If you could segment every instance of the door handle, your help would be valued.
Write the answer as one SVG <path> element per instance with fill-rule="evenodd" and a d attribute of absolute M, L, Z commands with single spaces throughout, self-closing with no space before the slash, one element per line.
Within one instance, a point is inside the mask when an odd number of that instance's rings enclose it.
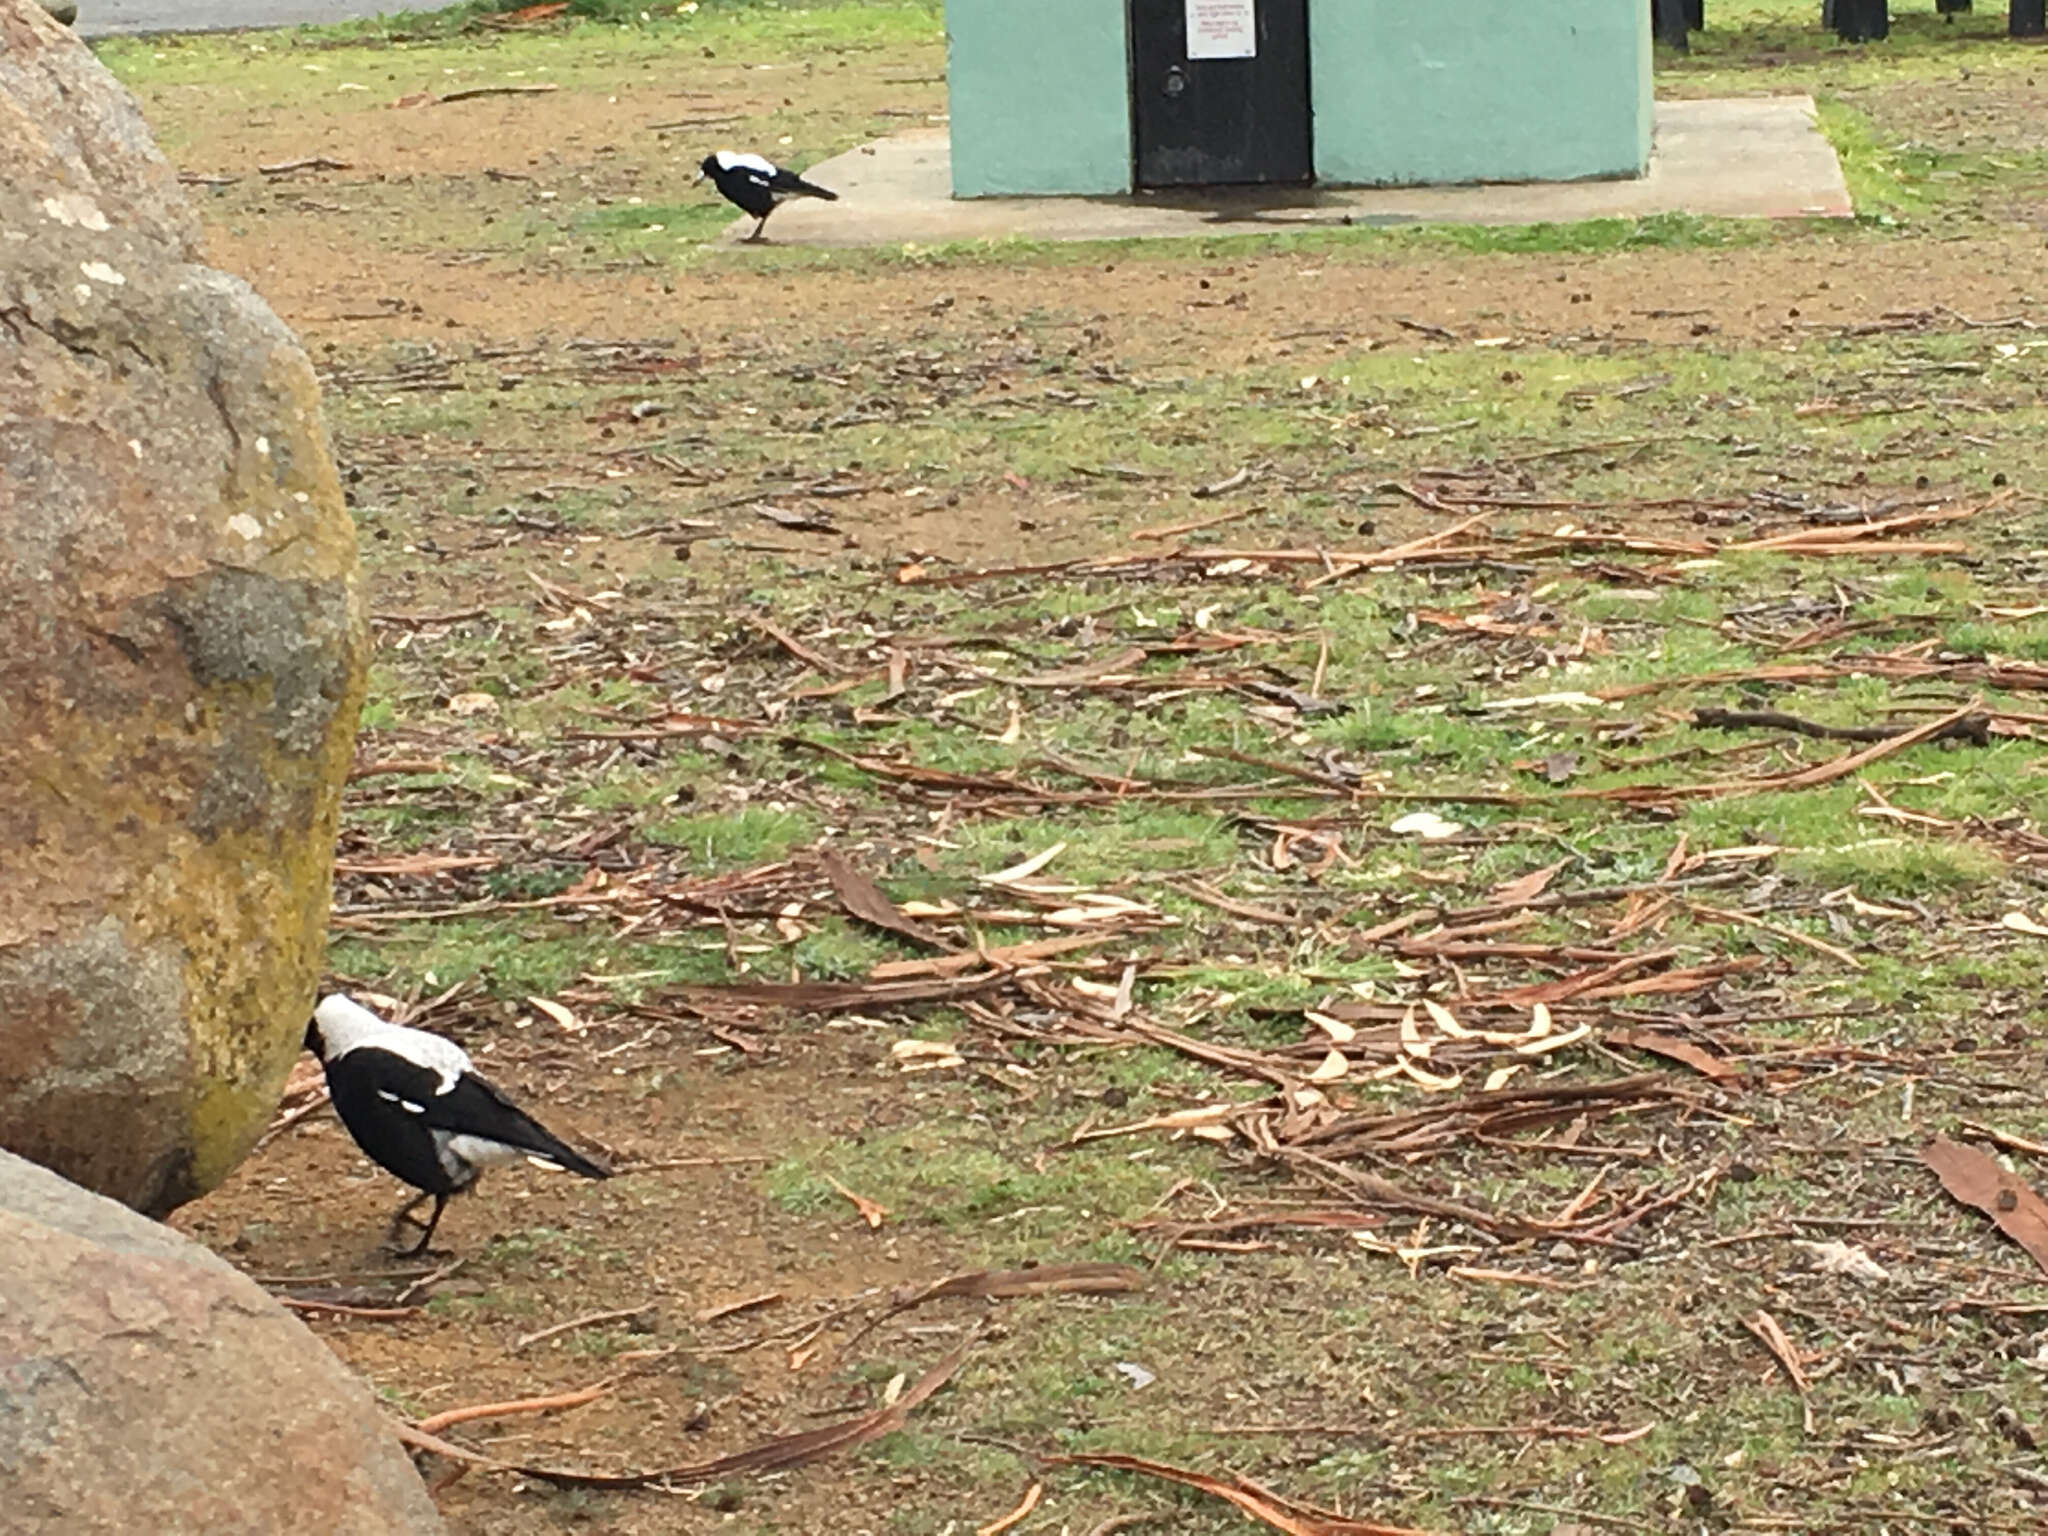
<path fill-rule="evenodd" d="M 1187 89 L 1187 76 L 1179 64 L 1169 67 L 1163 85 L 1164 94 L 1170 99 L 1178 99 Z"/>

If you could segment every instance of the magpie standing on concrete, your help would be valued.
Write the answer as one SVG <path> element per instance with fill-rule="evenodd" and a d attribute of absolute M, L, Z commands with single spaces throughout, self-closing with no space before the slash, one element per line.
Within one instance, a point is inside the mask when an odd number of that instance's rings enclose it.
<path fill-rule="evenodd" d="M 357 1143 L 373 1161 L 422 1193 L 393 1217 L 390 1242 L 408 1222 L 423 1229 L 408 1257 L 425 1252 L 449 1198 L 472 1187 L 486 1167 L 525 1160 L 544 1168 L 602 1180 L 611 1171 L 580 1155 L 515 1106 L 476 1071 L 468 1055 L 451 1040 L 388 1022 L 338 993 L 321 1000 L 307 1029 L 304 1044 L 322 1063 L 334 1108 Z M 428 1197 L 435 1201 L 431 1218 L 422 1224 L 413 1214 Z"/>
<path fill-rule="evenodd" d="M 812 197 L 836 202 L 838 194 L 779 167 L 759 155 L 721 150 L 706 157 L 700 164 L 699 180 L 709 178 L 723 197 L 759 221 L 749 241 L 760 241 L 767 219 L 781 202 L 796 197 Z"/>

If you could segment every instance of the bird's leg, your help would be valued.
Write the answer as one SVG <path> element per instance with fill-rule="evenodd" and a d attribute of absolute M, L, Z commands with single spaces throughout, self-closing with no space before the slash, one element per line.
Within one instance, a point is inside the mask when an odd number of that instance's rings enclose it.
<path fill-rule="evenodd" d="M 430 1196 L 423 1192 L 414 1198 L 396 1213 L 392 1219 L 387 1237 L 387 1246 L 396 1247 L 401 1229 L 408 1224 L 418 1227 L 419 1223 L 413 1214 Z"/>
<path fill-rule="evenodd" d="M 763 241 L 763 233 L 768 216 L 765 214 L 759 217 L 755 231 L 748 238 L 748 243 L 757 243 Z"/>
<path fill-rule="evenodd" d="M 437 1194 L 432 1197 L 435 1203 L 430 1218 L 424 1223 L 421 1237 L 416 1245 L 402 1253 L 401 1257 L 418 1257 L 427 1253 L 432 1237 L 448 1201 L 448 1195 Z M 421 1202 L 415 1201 L 414 1206 Z"/>

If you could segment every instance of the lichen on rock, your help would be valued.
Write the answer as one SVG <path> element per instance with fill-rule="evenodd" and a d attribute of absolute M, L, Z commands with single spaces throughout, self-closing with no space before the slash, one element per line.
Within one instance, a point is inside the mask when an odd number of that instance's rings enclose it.
<path fill-rule="evenodd" d="M 155 1215 L 217 1184 L 259 1134 L 295 1054 L 321 964 L 339 802 L 364 684 L 367 644 L 351 525 L 329 451 L 312 367 L 290 332 L 244 282 L 199 264 L 196 223 L 129 95 L 32 0 L 0 0 L 0 874 L 0 1144 Z"/>

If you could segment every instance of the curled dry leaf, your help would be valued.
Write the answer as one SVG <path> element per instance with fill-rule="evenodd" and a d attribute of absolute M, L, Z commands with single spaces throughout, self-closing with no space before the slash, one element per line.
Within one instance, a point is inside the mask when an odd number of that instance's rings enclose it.
<path fill-rule="evenodd" d="M 1014 865 L 979 878 L 983 884 L 1009 884 L 1026 879 L 1043 869 L 1067 847 L 1064 841 L 1056 843 L 1036 854 Z"/>
<path fill-rule="evenodd" d="M 1804 1371 L 1800 1351 L 1769 1311 L 1759 1309 L 1753 1318 L 1743 1320 L 1745 1325 L 1770 1351 L 1800 1394 L 1804 1427 L 1808 1435 L 1815 1431 L 1814 1411 L 1811 1400 L 1811 1384 Z"/>
<path fill-rule="evenodd" d="M 1357 1031 L 1353 1026 L 1319 1012 L 1307 1011 L 1304 1018 L 1326 1034 L 1334 1044 L 1342 1046 L 1356 1039 Z"/>
<path fill-rule="evenodd" d="M 1309 1075 L 1309 1081 L 1319 1083 L 1334 1081 L 1346 1076 L 1351 1071 L 1351 1063 L 1341 1051 L 1333 1048 Z"/>
<path fill-rule="evenodd" d="M 1404 1055 L 1399 1064 L 1404 1074 L 1429 1091 L 1436 1092 L 1450 1091 L 1462 1085 L 1463 1079 L 1462 1073 L 1443 1076 L 1426 1071 L 1411 1058 Z"/>
<path fill-rule="evenodd" d="M 1073 977 L 1066 983 L 1073 991 L 1092 1000 L 1113 1004 L 1118 1000 L 1119 988 L 1113 984 L 1094 981 L 1084 977 Z"/>
<path fill-rule="evenodd" d="M 1716 1082 L 1740 1080 L 1748 1076 L 1743 1068 L 1690 1042 L 1654 1031 L 1621 1030 L 1609 1032 L 1605 1037 L 1608 1044 L 1643 1051 L 1680 1062 Z"/>
<path fill-rule="evenodd" d="M 1537 708 L 1560 707 L 1600 709 L 1610 707 L 1607 701 L 1592 695 L 1576 691 L 1563 691 L 1534 696 L 1483 701 L 1480 707 L 1492 711 L 1509 711 Z"/>
<path fill-rule="evenodd" d="M 1591 1026 L 1583 1024 L 1563 1034 L 1543 1034 L 1512 1047 L 1518 1054 L 1531 1055 L 1545 1054 L 1564 1049 L 1589 1037 L 1591 1033 Z"/>
<path fill-rule="evenodd" d="M 1424 1040 L 1416 1023 L 1413 1009 L 1409 1009 L 1399 1025 L 1400 1042 L 1405 1053 L 1426 1061 L 1431 1056 L 1431 1045 Z"/>
<path fill-rule="evenodd" d="M 1982 1151 L 1939 1136 L 1920 1153 L 1922 1162 L 1935 1171 L 1949 1194 L 1987 1214 L 2008 1237 L 2021 1245 L 2044 1271 L 2048 1271 L 2048 1206 L 2025 1181 Z"/>
<path fill-rule="evenodd" d="M 1446 1036 L 1456 1039 L 1468 1039 L 1474 1037 L 1475 1032 L 1465 1027 L 1448 1008 L 1432 999 L 1425 999 L 1422 1006 L 1436 1025 Z"/>
<path fill-rule="evenodd" d="M 1431 811 L 1416 811 L 1401 816 L 1390 824 L 1389 831 L 1398 836 L 1412 836 L 1427 840 L 1440 840 L 1453 837 L 1464 830 L 1462 824 L 1448 820 Z"/>
<path fill-rule="evenodd" d="M 1000 744 L 1011 745 L 1020 740 L 1022 732 L 1022 717 L 1019 702 L 1014 698 L 1008 701 L 1008 719 L 1003 731 L 993 739 Z"/>
<path fill-rule="evenodd" d="M 896 1041 L 891 1047 L 891 1054 L 904 1072 L 914 1072 L 962 1067 L 966 1063 L 952 1043 L 907 1038 Z"/>
<path fill-rule="evenodd" d="M 1551 865 L 1534 871 L 1517 879 L 1496 886 L 1489 894 L 1489 903 L 1499 906 L 1522 906 L 1542 895 L 1556 875 L 1563 870 L 1568 861 L 1561 860 Z"/>
<path fill-rule="evenodd" d="M 853 1204 L 857 1212 L 871 1229 L 878 1229 L 890 1212 L 882 1205 L 855 1192 L 834 1177 L 827 1175 L 827 1180 L 837 1192 Z"/>
<path fill-rule="evenodd" d="M 1043 1496 L 1044 1486 L 1042 1482 L 1034 1481 L 1015 1508 L 1007 1514 L 977 1529 L 975 1536 L 999 1536 L 1023 1522 L 1038 1506 Z"/>
<path fill-rule="evenodd" d="M 1075 1144 L 1088 1141 L 1157 1130 L 1174 1131 L 1189 1131 L 1222 1126 L 1247 1108 L 1245 1103 L 1217 1103 L 1167 1113 L 1117 1126 L 1078 1131 L 1070 1140 Z"/>
<path fill-rule="evenodd" d="M 573 1011 L 558 1002 L 539 996 L 527 996 L 528 1004 L 552 1020 L 566 1031 L 577 1032 L 582 1028 Z"/>
<path fill-rule="evenodd" d="M 696 1322 L 706 1323 L 776 1304 L 783 1300 L 783 1293 L 779 1291 L 769 1291 L 727 1302 L 710 1305 L 699 1310 L 696 1315 Z"/>
<path fill-rule="evenodd" d="M 1889 1278 L 1888 1272 L 1873 1259 L 1864 1248 L 1837 1239 L 1823 1241 L 1794 1240 L 1794 1246 L 1808 1253 L 1814 1260 L 1814 1267 L 1823 1274 L 1841 1275 L 1866 1283 L 1883 1282 Z"/>
<path fill-rule="evenodd" d="M 859 920 L 932 948 L 947 948 L 942 941 L 914 921 L 906 909 L 898 907 L 874 881 L 838 853 L 828 850 L 820 856 L 820 863 L 841 904 L 849 914 Z M 796 913 L 784 913 L 793 918 Z"/>

